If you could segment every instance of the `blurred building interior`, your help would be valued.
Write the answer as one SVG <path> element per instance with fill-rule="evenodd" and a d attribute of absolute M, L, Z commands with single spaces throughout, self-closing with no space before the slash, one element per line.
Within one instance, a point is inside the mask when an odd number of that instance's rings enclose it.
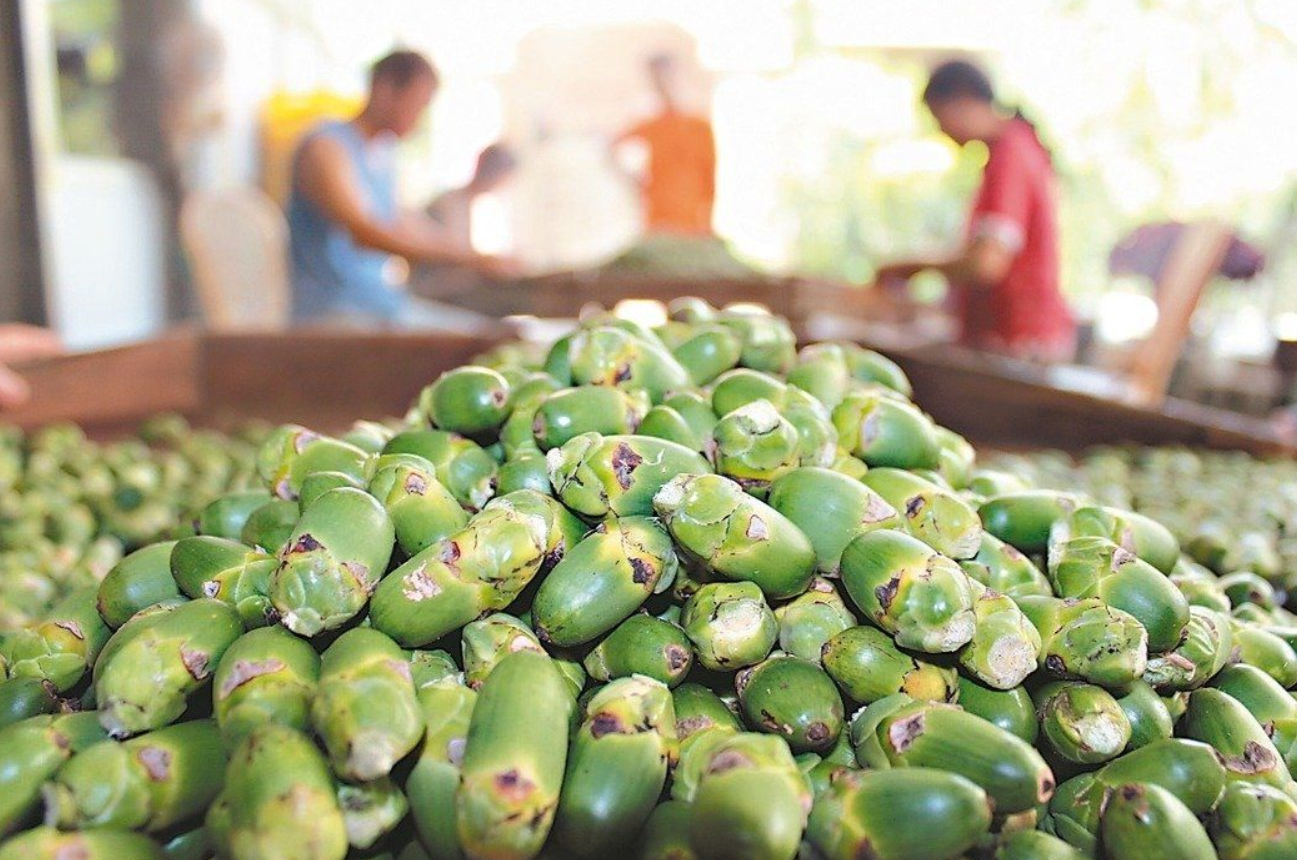
<path fill-rule="evenodd" d="M 1041 130 L 1059 166 L 1064 290 L 1082 320 L 1094 360 L 1149 335 L 1158 316 L 1153 277 L 1109 268 L 1110 251 L 1133 229 L 1152 222 L 1223 221 L 1265 254 L 1266 267 L 1248 281 L 1218 279 L 1203 290 L 1184 363 L 1207 365 L 1199 380 L 1224 367 L 1268 366 L 1277 343 L 1297 338 L 1297 149 L 1272 144 L 1297 132 L 1297 103 L 1276 96 L 1271 81 L 1297 76 L 1297 9 L 1282 0 L 1042 4 L 1011 0 L 972 5 L 926 0 L 751 0 L 740 14 L 726 2 L 581 2 L 370 0 L 362 17 L 347 0 L 23 0 L 5 5 L 3 60 L 4 126 L 0 131 L 0 180 L 21 192 L 5 204 L 6 280 L 30 286 L 6 292 L 5 316 L 54 323 L 71 348 L 96 347 L 145 337 L 202 310 L 193 263 L 181 250 L 180 211 L 188 194 L 254 187 L 282 202 L 291 152 L 302 131 L 320 117 L 347 115 L 359 104 L 368 63 L 396 45 L 424 50 L 438 65 L 443 84 L 429 119 L 400 149 L 403 202 L 416 206 L 468 180 L 481 148 L 502 140 L 517 154 L 517 176 L 503 192 L 483 195 L 472 204 L 473 242 L 480 250 L 513 254 L 534 275 L 599 267 L 639 246 L 644 232 L 636 195 L 627 178 L 647 156 L 629 145 L 610 158 L 608 142 L 654 108 L 643 64 L 657 52 L 679 57 L 680 99 L 713 123 L 717 154 L 714 232 L 739 267 L 864 284 L 882 260 L 929 250 L 957 234 L 987 151 L 976 144 L 958 148 L 941 136 L 917 98 L 927 70 L 937 58 L 971 56 L 993 69 Z M 918 298 L 935 305 L 944 287 L 935 277 L 918 283 Z M 1285 382 L 1271 373 L 1260 387 Z"/>

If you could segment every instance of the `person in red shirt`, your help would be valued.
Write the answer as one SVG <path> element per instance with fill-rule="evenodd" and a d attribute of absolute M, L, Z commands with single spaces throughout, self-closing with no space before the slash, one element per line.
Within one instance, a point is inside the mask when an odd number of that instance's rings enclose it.
<path fill-rule="evenodd" d="M 875 280 L 881 287 L 894 289 L 925 269 L 939 271 L 951 282 L 951 305 L 960 323 L 960 342 L 971 347 L 1048 361 L 1070 360 L 1075 348 L 1075 323 L 1059 287 L 1060 274 L 1055 178 L 1051 158 L 1032 125 L 1019 114 L 1006 112 L 998 105 L 988 76 L 970 62 L 950 61 L 934 69 L 922 98 L 943 132 L 960 145 L 980 139 L 990 150 L 980 189 L 975 198 L 962 245 L 957 254 L 944 259 L 899 261 L 879 268 Z"/>

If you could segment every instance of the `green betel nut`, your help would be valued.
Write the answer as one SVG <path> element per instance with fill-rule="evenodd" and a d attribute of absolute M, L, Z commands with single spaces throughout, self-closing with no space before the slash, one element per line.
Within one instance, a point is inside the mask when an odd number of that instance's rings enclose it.
<path fill-rule="evenodd" d="M 1189 618 L 1182 639 L 1173 650 L 1150 656 L 1142 678 L 1162 693 L 1193 690 L 1205 684 L 1227 665 L 1232 649 L 1232 634 L 1228 617 L 1213 610 L 1198 606 L 1189 606 Z"/>
<path fill-rule="evenodd" d="M 270 596 L 283 624 L 296 633 L 309 637 L 340 627 L 360 612 L 386 572 L 395 541 L 392 521 L 380 503 L 365 491 L 342 487 L 325 493 L 301 516 L 281 556 L 281 564 L 271 577 Z"/>
<path fill-rule="evenodd" d="M 377 459 L 375 472 L 368 484 L 368 491 L 383 505 L 392 521 L 397 544 L 407 556 L 412 556 L 462 528 L 470 517 L 454 496 L 437 478 L 433 464 L 414 455 L 382 455 Z"/>
<path fill-rule="evenodd" d="M 738 484 L 722 476 L 682 474 L 662 487 L 654 499 L 654 506 L 679 547 L 723 579 L 754 582 L 771 600 L 792 597 L 804 592 L 812 579 L 815 563 L 815 552 L 806 536 L 791 522 L 773 508 L 745 493 Z"/>
<path fill-rule="evenodd" d="M 1049 563 L 1050 575 L 1056 593 L 1063 598 L 1100 598 L 1110 606 L 1126 611 L 1142 624 L 1148 633 L 1149 650 L 1159 652 L 1173 648 L 1178 644 L 1189 617 L 1189 606 L 1184 596 L 1165 575 L 1133 554 L 1104 537 L 1075 537 L 1051 547 Z"/>
<path fill-rule="evenodd" d="M 693 664 L 694 657 L 691 643 L 683 630 L 676 625 L 645 614 L 635 614 L 620 624 L 591 650 L 584 660 L 584 668 L 594 680 L 605 681 L 637 674 L 653 678 L 673 688 L 684 680 Z"/>
<path fill-rule="evenodd" d="M 550 394 L 543 399 L 536 408 L 531 426 L 532 436 L 540 451 L 546 451 L 563 445 L 578 435 L 589 432 L 610 435 L 637 433 L 649 407 L 648 399 L 643 392 L 630 392 L 608 387 L 586 387 L 564 389 Z"/>
<path fill-rule="evenodd" d="M 1177 727 L 1181 736 L 1212 745 L 1220 756 L 1230 780 L 1266 783 L 1281 788 L 1286 787 L 1291 779 L 1287 766 L 1266 730 L 1242 704 L 1227 694 L 1215 689 L 1198 689 L 1190 695 L 1188 708 Z"/>
<path fill-rule="evenodd" d="M 1207 744 L 1182 738 L 1160 740 L 1125 754 L 1105 765 L 1093 775 L 1099 782 L 1110 787 L 1133 782 L 1156 784 L 1172 793 L 1196 815 L 1206 815 L 1216 808 L 1228 784 L 1226 769 L 1215 749 Z"/>
<path fill-rule="evenodd" d="M 751 582 L 711 583 L 700 588 L 686 603 L 681 618 L 681 625 L 692 643 L 698 661 L 706 668 L 724 671 L 733 671 L 759 662 L 768 655 L 777 638 L 778 625 L 759 588 Z"/>
<path fill-rule="evenodd" d="M 323 655 L 317 692 L 311 710 L 312 724 L 327 749 L 333 769 L 343 778 L 354 781 L 371 781 L 387 775 L 395 764 L 415 747 L 422 735 L 423 725 L 409 665 L 399 646 L 385 635 L 371 628 L 356 628 L 340 636 Z"/>
<path fill-rule="evenodd" d="M 933 423 L 910 403 L 870 391 L 853 390 L 833 409 L 832 418 L 843 448 L 872 467 L 893 467 L 901 469 L 936 469 L 941 464 L 941 449 Z"/>
<path fill-rule="evenodd" d="M 181 598 L 181 593 L 171 573 L 169 562 L 175 541 L 168 541 L 149 545 L 125 556 L 110 570 L 100 584 L 97 599 L 97 608 L 105 623 L 115 629 L 123 625 L 136 613 L 151 606 Z"/>
<path fill-rule="evenodd" d="M 671 694 L 662 683 L 640 676 L 619 679 L 598 690 L 586 705 L 586 716 L 574 737 L 555 821 L 555 837 L 576 857 L 602 858 L 635 840 L 663 790 L 669 766 L 676 755 L 676 720 Z"/>
<path fill-rule="evenodd" d="M 1051 682 L 1040 688 L 1035 696 L 1042 732 L 1051 749 L 1065 760 L 1081 764 L 1095 764 L 1111 760 L 1122 753 L 1128 745 L 1131 735 L 1131 726 L 1128 718 L 1114 697 L 1101 687 L 1077 682 Z"/>
<path fill-rule="evenodd" d="M 349 851 L 345 820 L 337 802 L 335 782 L 323 756 L 307 736 L 282 726 L 264 724 L 247 736 L 235 751 L 226 772 L 224 789 L 207 814 L 206 826 L 219 855 L 240 858 L 281 858 L 285 860 L 342 860 Z"/>
<path fill-rule="evenodd" d="M 842 551 L 853 538 L 862 533 L 879 529 L 900 527 L 901 521 L 898 513 L 886 500 L 861 482 L 837 471 L 815 467 L 802 467 L 789 472 L 775 481 L 771 488 L 768 503 L 803 532 L 810 541 L 815 552 L 817 568 L 826 575 L 838 576 Z"/>
<path fill-rule="evenodd" d="M 574 704 L 568 686 L 548 655 L 522 650 L 503 659 L 481 688 L 470 725 L 462 765 L 463 778 L 455 800 L 457 833 L 467 855 L 521 860 L 536 856 L 549 835 L 558 803 L 568 757 L 568 735 Z"/>
<path fill-rule="evenodd" d="M 1134 682 L 1117 696 L 1117 701 L 1131 723 L 1131 738 L 1128 746 L 1128 750 L 1134 750 L 1163 739 L 1170 738 L 1174 730 L 1174 722 L 1165 702 L 1148 683 L 1141 680 Z M 1293 701 L 1294 708 L 1297 709 L 1297 701 Z"/>
<path fill-rule="evenodd" d="M 463 856 L 456 830 L 454 799 L 459 786 L 461 765 L 472 713 L 477 699 L 477 692 L 453 682 L 433 684 L 419 691 L 419 700 L 425 722 L 425 734 L 422 746 L 405 784 L 414 829 L 419 841 L 432 860 L 460 860 Z"/>
<path fill-rule="evenodd" d="M 48 682 L 60 693 L 67 692 L 82 680 L 113 632 L 100 616 L 97 606 L 98 589 L 91 585 L 70 593 L 49 610 L 44 620 L 25 629 L 13 631 L 0 637 L 0 658 L 11 678 L 31 678 Z"/>
<path fill-rule="evenodd" d="M 775 860 L 794 856 L 804 828 L 812 800 L 809 786 L 784 742 L 772 736 L 738 732 L 725 738 L 706 757 L 692 802 L 689 834 L 691 847 L 701 856 L 737 860 Z"/>
<path fill-rule="evenodd" d="M 572 381 L 579 385 L 613 386 L 627 390 L 645 391 L 655 403 L 660 402 L 667 392 L 690 386 L 690 377 L 686 370 L 660 342 L 640 337 L 622 329 L 610 327 L 600 327 L 576 332 L 569 344 L 569 353 Z"/>
<path fill-rule="evenodd" d="M 952 702 L 957 695 L 959 705 L 965 710 L 1022 739 L 1028 743 L 1035 744 L 1038 737 L 1039 727 L 1034 705 L 1028 692 L 1023 686 L 1007 690 L 994 690 L 961 676 L 955 691 L 947 700 Z M 902 691 L 914 698 L 921 698 L 908 691 Z"/>
<path fill-rule="evenodd" d="M 722 373 L 734 367 L 740 359 L 742 351 L 741 341 L 733 332 L 721 325 L 699 325 L 691 327 L 689 336 L 672 348 L 672 354 L 688 373 L 691 382 L 699 386 L 706 385 Z"/>
<path fill-rule="evenodd" d="M 170 561 L 172 575 L 183 593 L 190 598 L 215 598 L 235 607 L 246 628 L 260 627 L 277 622 L 278 615 L 269 598 L 270 579 L 279 564 L 274 557 L 251 548 L 237 541 L 209 536 L 196 536 L 180 539 L 172 550 Z"/>
<path fill-rule="evenodd" d="M 220 601 L 204 598 L 151 614 L 141 614 L 118 630 L 105 646 L 94 668 L 94 686 L 101 724 L 114 736 L 123 737 L 162 727 L 178 719 L 185 710 L 189 697 L 206 685 L 226 649 L 243 634 L 244 628 L 235 609 Z"/>
<path fill-rule="evenodd" d="M 440 430 L 410 430 L 394 435 L 384 447 L 382 455 L 411 454 L 421 457 L 434 466 L 437 478 L 454 496 L 465 509 L 471 512 L 480 510 L 494 496 L 499 464 L 494 457 L 474 441 L 456 433 Z"/>
<path fill-rule="evenodd" d="M 575 437 L 560 448 L 552 449 L 547 455 L 550 479 L 558 498 L 571 510 L 586 517 L 597 519 L 612 514 L 618 516 L 653 515 L 653 496 L 672 478 L 680 474 L 704 474 L 712 471 L 701 455 L 681 445 L 647 436 L 602 436 L 596 433 L 586 433 Z"/>
<path fill-rule="evenodd" d="M 1039 633 L 1011 597 L 984 589 L 972 604 L 976 627 L 971 641 L 957 653 L 960 666 L 982 683 L 996 689 L 1005 690 L 1017 687 L 1036 670 L 1042 643 Z"/>
<path fill-rule="evenodd" d="M 931 663 L 900 650 L 888 634 L 874 627 L 861 625 L 849 628 L 831 638 L 823 647 L 821 657 L 825 670 L 851 700 L 865 705 L 897 693 L 904 693 L 914 699 L 936 701 L 954 701 L 959 695 L 958 673 L 952 668 Z"/>
<path fill-rule="evenodd" d="M 1079 505 L 1074 495 L 1050 490 L 1024 490 L 991 497 L 982 503 L 978 512 L 986 531 L 1024 553 L 1038 553 L 1047 550 L 1054 525 L 1069 515 Z"/>
<path fill-rule="evenodd" d="M 797 467 L 799 460 L 799 436 L 792 424 L 767 400 L 758 399 L 723 416 L 715 426 L 707 446 L 707 453 L 717 472 L 737 482 L 746 491 L 759 498 L 765 498 L 773 480 Z"/>
<path fill-rule="evenodd" d="M 655 519 L 633 516 L 609 520 L 599 525 L 583 540 L 574 546 L 544 578 L 532 604 L 532 617 L 537 633 L 546 641 L 561 648 L 583 644 L 609 631 L 636 611 L 649 596 L 668 587 L 674 579 L 678 562 L 669 535 Z"/>
<path fill-rule="evenodd" d="M 320 659 L 310 644 L 278 625 L 248 632 L 235 641 L 225 652 L 218 665 L 213 680 L 213 712 L 227 748 L 233 749 L 258 726 L 271 723 L 303 731 L 309 730 L 311 703 L 315 696 L 320 670 Z"/>
<path fill-rule="evenodd" d="M 779 642 L 781 649 L 793 655 L 820 664 L 824 644 L 838 634 L 856 625 L 857 621 L 840 596 L 832 581 L 816 577 L 805 593 L 775 609 L 775 615 L 779 625 Z"/>
<path fill-rule="evenodd" d="M 509 417 L 510 393 L 508 381 L 498 372 L 489 368 L 470 365 L 454 369 L 443 374 L 420 394 L 418 405 L 419 412 L 433 425 L 443 430 L 471 436 L 481 436 L 497 429 Z"/>
<path fill-rule="evenodd" d="M 1015 599 L 1026 596 L 1053 596 L 1051 584 L 1046 577 L 1026 555 L 984 530 L 978 551 L 972 558 L 961 560 L 960 565 L 969 576 L 992 590 L 1009 596 Z"/>
<path fill-rule="evenodd" d="M 972 609 L 974 598 L 972 583 L 955 562 L 935 552 L 917 539 L 896 531 L 875 531 L 856 537 L 844 550 L 842 560 L 842 581 L 853 603 L 878 626 L 893 635 L 899 646 L 932 653 L 954 652 L 973 639 L 975 619 Z"/>
<path fill-rule="evenodd" d="M 1221 860 L 1279 860 L 1297 855 L 1297 801 L 1282 791 L 1266 784 L 1230 783 L 1209 823 L 1209 831 Z"/>
<path fill-rule="evenodd" d="M 316 472 L 340 472 L 358 479 L 362 477 L 365 463 L 369 455 L 363 450 L 346 442 L 320 435 L 297 425 L 284 425 L 277 428 L 268 436 L 257 454 L 257 471 L 265 485 L 277 498 L 288 500 L 296 500 L 306 477 Z"/>
<path fill-rule="evenodd" d="M 795 753 L 824 751 L 832 747 L 841 733 L 844 719 L 844 708 L 840 694 L 827 674 L 816 664 L 795 656 L 777 654 L 751 668 L 742 670 L 736 677 L 736 684 L 743 713 L 749 725 L 762 731 L 783 737 Z"/>
<path fill-rule="evenodd" d="M 122 743 L 103 741 L 74 756 L 45 788 L 47 821 L 64 829 L 78 830 L 102 827 L 160 832 L 199 817 L 214 800 L 223 782 L 226 760 L 216 725 L 210 720 L 198 720 L 165 727 Z"/>
<path fill-rule="evenodd" d="M 715 692 L 697 683 L 687 682 L 676 687 L 672 692 L 677 722 L 677 735 L 681 742 L 694 734 L 718 727 L 734 731 L 741 731 L 742 725 L 738 717 Z"/>
<path fill-rule="evenodd" d="M 84 858 L 84 860 L 164 860 L 165 856 L 154 841 L 143 835 L 124 831 L 106 829 L 67 833 L 48 827 L 39 827 L 28 831 L 0 845 L 0 860 L 59 860 L 66 857 Z"/>
<path fill-rule="evenodd" d="M 466 625 L 461 632 L 462 650 L 465 682 L 474 689 L 478 689 L 498 663 L 507 655 L 522 650 L 529 650 L 545 653 L 536 634 L 519 619 L 503 613 L 494 613 Z"/>
<path fill-rule="evenodd" d="M 369 607 L 371 623 L 405 647 L 423 647 L 488 612 L 508 606 L 533 579 L 553 553 L 558 553 L 567 538 L 560 520 L 540 495 L 522 491 L 494 501 L 459 532 L 419 553 L 397 568 L 380 584 Z"/>
<path fill-rule="evenodd" d="M 40 802 L 42 787 L 72 756 L 105 739 L 106 735 L 94 713 L 76 713 L 69 715 L 37 715 L 0 728 L 0 840 L 34 823 Z"/>
<path fill-rule="evenodd" d="M 1142 677 L 1150 663 L 1147 651 L 1147 632 L 1139 622 L 1127 613 L 1109 606 L 1097 598 L 1063 600 L 1047 597 L 1023 597 L 1017 603 L 1040 633 L 1042 644 L 1042 665 L 1055 677 L 1075 678 L 1108 688 L 1121 688 Z"/>
<path fill-rule="evenodd" d="M 874 703 L 856 715 L 851 725 L 851 737 L 858 761 L 865 766 L 880 768 L 934 768 L 956 773 L 979 785 L 993 802 L 997 814 L 1019 813 L 1047 802 L 1055 789 L 1054 775 L 1036 750 L 1028 743 L 981 718 L 950 704 L 909 701 L 907 697 L 897 696 Z"/>
<path fill-rule="evenodd" d="M 867 472 L 860 480 L 880 495 L 899 513 L 904 529 L 940 553 L 954 559 L 972 558 L 978 553 L 983 532 L 981 522 L 976 511 L 954 492 L 909 472 L 893 468 L 876 468 Z"/>
<path fill-rule="evenodd" d="M 862 856 L 886 860 L 945 860 L 963 855 L 987 832 L 991 823 L 991 805 L 985 792 L 969 780 L 954 773 L 923 768 L 842 772 L 827 791 L 816 798 L 805 836 L 826 860 L 856 860 Z"/>
<path fill-rule="evenodd" d="M 365 851 L 371 848 L 400 824 L 409 811 L 409 804 L 404 793 L 391 778 L 384 778 L 360 784 L 339 783 L 337 791 L 339 806 L 342 811 L 349 844 L 355 849 Z"/>
<path fill-rule="evenodd" d="M 1169 792 L 1155 785 L 1144 783 L 1128 783 L 1112 789 L 1102 815 L 1101 836 L 1106 855 L 1116 858 L 1134 858 L 1159 856 L 1180 858 L 1184 860 L 1211 860 L 1216 857 L 1216 852 L 1203 826 L 1191 812 Z"/>

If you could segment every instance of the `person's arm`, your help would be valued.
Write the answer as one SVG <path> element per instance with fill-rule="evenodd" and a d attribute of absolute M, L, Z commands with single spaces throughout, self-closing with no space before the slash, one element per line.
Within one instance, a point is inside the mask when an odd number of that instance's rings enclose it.
<path fill-rule="evenodd" d="M 974 288 L 988 288 L 1005 279 L 1017 252 L 997 238 L 989 236 L 975 238 L 953 256 L 941 258 L 922 258 L 897 261 L 881 266 L 876 273 L 876 281 L 881 284 L 905 282 L 924 271 L 937 271 L 949 279 Z"/>
<path fill-rule="evenodd" d="M 987 165 L 983 180 L 983 187 L 972 216 L 968 240 L 955 255 L 940 258 L 903 260 L 881 267 L 876 276 L 877 284 L 896 287 L 923 271 L 934 270 L 965 287 L 989 289 L 1006 277 L 1025 240 L 1025 232 L 1031 205 L 1031 181 L 1020 153 L 1011 146 L 994 153 Z"/>
<path fill-rule="evenodd" d="M 493 272 L 501 265 L 493 258 L 479 254 L 451 238 L 430 219 L 409 215 L 388 223 L 372 217 L 365 209 L 352 167 L 345 151 L 339 143 L 326 137 L 319 137 L 307 144 L 301 155 L 297 180 L 301 192 L 324 212 L 326 216 L 346 229 L 358 245 L 420 262 L 456 264 Z"/>

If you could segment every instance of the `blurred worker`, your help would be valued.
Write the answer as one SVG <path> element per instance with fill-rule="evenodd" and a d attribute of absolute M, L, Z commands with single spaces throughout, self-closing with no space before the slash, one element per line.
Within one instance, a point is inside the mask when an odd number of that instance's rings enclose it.
<path fill-rule="evenodd" d="M 473 176 L 466 185 L 446 191 L 436 197 L 427 207 L 426 213 L 444 229 L 447 235 L 465 246 L 472 247 L 472 211 L 474 203 L 484 196 L 501 190 L 513 178 L 517 168 L 517 160 L 509 148 L 500 143 L 494 143 L 482 150 L 478 156 Z"/>
<path fill-rule="evenodd" d="M 57 355 L 63 350 L 57 335 L 48 330 L 23 324 L 0 324 L 0 411 L 24 405 L 31 397 L 30 387 L 24 379 L 8 367 L 9 362 L 20 362 Z"/>
<path fill-rule="evenodd" d="M 1075 349 L 1075 323 L 1059 288 L 1060 268 L 1054 173 L 1050 155 L 1031 125 L 1020 114 L 1004 111 L 997 103 L 987 74 L 966 61 L 951 61 L 934 69 L 922 98 L 944 133 L 960 145 L 980 139 L 990 152 L 960 250 L 947 258 L 899 261 L 880 267 L 875 280 L 886 289 L 901 286 L 921 271 L 936 270 L 950 281 L 953 308 L 960 322 L 960 341 L 972 347 L 1048 361 L 1069 361 Z"/>
<path fill-rule="evenodd" d="M 648 168 L 640 181 L 646 231 L 693 235 L 710 235 L 715 191 L 715 148 L 711 125 L 705 117 L 686 113 L 678 103 L 676 92 L 677 63 L 669 54 L 657 54 L 648 61 L 648 73 L 660 105 L 657 115 L 631 128 L 616 139 L 614 146 L 637 140 L 647 147 Z"/>
<path fill-rule="evenodd" d="M 424 214 L 400 210 L 396 204 L 395 143 L 413 131 L 436 93 L 439 78 L 430 61 L 413 51 L 396 51 L 378 61 L 371 69 L 369 97 L 361 112 L 349 122 L 327 121 L 307 135 L 294 157 L 291 194 L 288 209 L 294 289 L 294 315 L 298 320 L 326 319 L 359 324 L 381 324 L 411 327 L 446 324 L 450 309 L 439 309 L 413 298 L 396 286 L 391 264 L 393 255 L 415 263 L 453 264 L 472 268 L 491 276 L 507 276 L 513 268 L 507 260 L 480 254 Z"/>
<path fill-rule="evenodd" d="M 465 247 L 480 247 L 473 239 L 473 212 L 475 203 L 486 195 L 499 191 L 512 179 L 517 169 L 517 159 L 504 144 L 495 143 L 482 150 L 479 154 L 473 176 L 466 185 L 443 192 L 428 204 L 424 212 L 443 229 L 447 237 Z M 416 293 L 431 298 L 449 298 L 478 290 L 486 285 L 487 278 L 480 270 L 455 264 L 421 265 L 411 277 L 411 287 Z"/>

